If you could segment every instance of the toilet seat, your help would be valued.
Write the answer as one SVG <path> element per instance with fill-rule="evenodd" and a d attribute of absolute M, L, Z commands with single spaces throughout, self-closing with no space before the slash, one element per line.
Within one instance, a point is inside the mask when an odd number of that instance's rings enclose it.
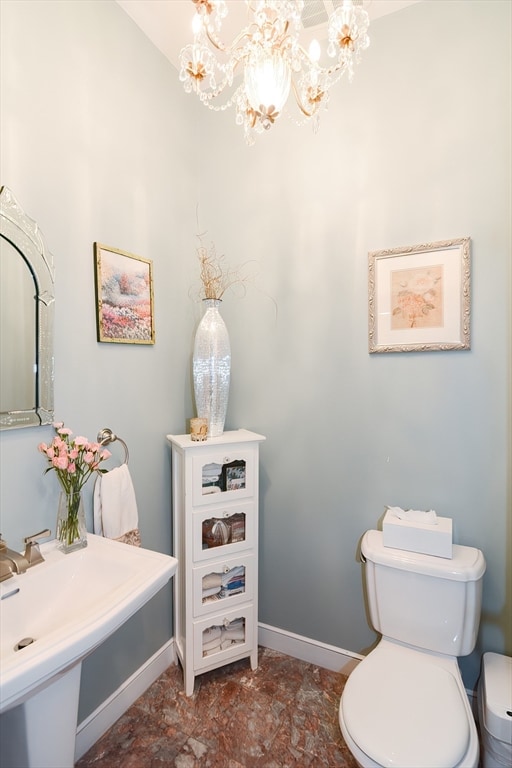
<path fill-rule="evenodd" d="M 468 707 L 455 660 L 434 656 L 383 640 L 354 670 L 348 678 L 340 704 L 345 726 L 355 744 L 378 765 L 396 768 L 452 768 L 460 764 L 468 749 L 470 740 L 470 725 Z"/>

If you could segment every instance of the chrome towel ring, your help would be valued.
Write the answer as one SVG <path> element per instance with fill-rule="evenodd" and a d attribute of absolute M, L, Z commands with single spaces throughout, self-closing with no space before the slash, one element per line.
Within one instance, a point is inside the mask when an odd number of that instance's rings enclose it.
<path fill-rule="evenodd" d="M 129 458 L 129 451 L 127 446 L 124 440 L 117 436 L 111 429 L 107 428 L 103 428 L 97 435 L 97 440 L 100 445 L 105 446 L 111 443 L 116 441 L 120 442 L 123 447 L 125 452 L 124 461 L 123 463 L 128 464 Z"/>

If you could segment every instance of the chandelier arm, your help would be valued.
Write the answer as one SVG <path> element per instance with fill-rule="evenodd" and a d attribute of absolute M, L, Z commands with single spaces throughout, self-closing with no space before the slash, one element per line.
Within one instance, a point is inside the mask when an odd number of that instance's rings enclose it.
<path fill-rule="evenodd" d="M 310 112 L 304 107 L 300 98 L 298 91 L 297 86 L 293 77 L 291 79 L 291 83 L 296 102 L 298 107 L 305 117 L 309 118 L 313 116 L 316 111 L 316 109 Z"/>
<path fill-rule="evenodd" d="M 285 23 L 284 28 L 278 42 L 278 47 L 280 47 L 286 39 L 288 36 L 288 31 L 290 24 L 289 20 L 286 20 Z M 272 22 L 271 24 L 272 28 L 274 26 L 274 22 Z"/>
<path fill-rule="evenodd" d="M 204 28 L 207 38 L 214 48 L 219 51 L 227 54 L 231 52 L 239 45 L 242 40 L 246 39 L 251 40 L 255 31 L 260 29 L 259 25 L 252 20 L 247 27 L 243 29 L 237 37 L 233 40 L 229 46 L 227 45 L 214 34 L 210 30 L 209 25 L 205 24 Z M 278 41 L 274 41 L 274 47 L 280 47 L 287 36 L 290 24 L 289 20 L 286 20 L 281 34 Z M 267 21 L 264 26 L 269 26 L 274 29 L 274 22 Z"/>
<path fill-rule="evenodd" d="M 251 27 L 255 26 L 253 22 L 251 25 L 245 29 L 233 40 L 229 46 L 228 46 L 210 32 L 208 26 L 205 26 L 206 35 L 209 41 L 216 50 L 227 54 L 237 47 L 244 38 L 250 39 L 252 35 Z"/>
<path fill-rule="evenodd" d="M 327 68 L 317 65 L 319 73 L 323 76 L 329 76 L 334 74 L 342 70 L 346 69 L 346 61 L 341 62 L 338 60 L 335 64 Z M 309 54 L 300 43 L 297 47 L 300 52 L 301 56 L 310 62 L 311 60 Z"/>

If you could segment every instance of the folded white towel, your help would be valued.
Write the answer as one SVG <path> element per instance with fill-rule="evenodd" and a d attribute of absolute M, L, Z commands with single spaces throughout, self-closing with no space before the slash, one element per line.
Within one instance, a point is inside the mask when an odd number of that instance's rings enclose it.
<path fill-rule="evenodd" d="M 210 588 L 203 588 L 202 592 L 202 596 L 203 600 L 208 597 L 218 594 L 221 592 L 221 587 L 212 587 Z"/>
<path fill-rule="evenodd" d="M 132 543 L 137 543 L 137 535 L 127 536 L 133 532 L 138 535 L 138 513 L 134 488 L 127 464 L 124 464 L 98 476 L 94 488 L 94 533 L 113 539 L 118 539 L 125 537 Z"/>
<path fill-rule="evenodd" d="M 208 589 L 215 587 L 221 588 L 222 582 L 222 574 L 213 572 L 203 577 L 202 582 L 202 586 L 203 592 Z"/>
<path fill-rule="evenodd" d="M 435 510 L 428 510 L 424 511 L 418 510 L 404 510 L 399 507 L 394 507 L 386 506 L 386 510 L 399 519 L 406 521 L 432 525 L 437 525 L 437 516 Z"/>
<path fill-rule="evenodd" d="M 211 641 L 207 643 L 203 643 L 202 650 L 204 655 L 210 654 L 214 652 L 218 652 L 221 648 L 221 638 L 219 637 L 218 639 Z"/>
<path fill-rule="evenodd" d="M 202 645 L 203 655 L 207 655 L 209 653 L 220 651 L 221 639 L 221 626 L 212 626 L 203 631 L 202 636 Z"/>
<path fill-rule="evenodd" d="M 221 642 L 220 650 L 225 650 L 229 648 L 234 645 L 239 644 L 243 642 L 243 638 L 242 640 L 232 640 L 228 638 L 229 639 L 223 639 L 222 644 Z"/>
<path fill-rule="evenodd" d="M 221 634 L 221 626 L 212 626 L 203 631 L 202 635 L 203 635 L 202 639 L 203 645 L 205 645 L 213 641 L 217 641 L 220 642 Z"/>

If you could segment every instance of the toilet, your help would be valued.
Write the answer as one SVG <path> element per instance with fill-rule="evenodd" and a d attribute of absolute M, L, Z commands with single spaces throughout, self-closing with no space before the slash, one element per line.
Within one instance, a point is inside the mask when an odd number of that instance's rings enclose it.
<path fill-rule="evenodd" d="M 347 680 L 340 702 L 339 723 L 345 742 L 361 768 L 478 768 L 479 748 L 477 731 L 456 658 L 470 654 L 474 648 L 480 619 L 482 584 L 485 567 L 484 555 L 476 548 L 454 545 L 451 559 L 385 547 L 382 532 L 371 529 L 364 534 L 361 544 L 361 559 L 365 564 L 365 578 L 369 617 L 373 626 L 382 636 L 375 649 L 358 664 Z"/>

